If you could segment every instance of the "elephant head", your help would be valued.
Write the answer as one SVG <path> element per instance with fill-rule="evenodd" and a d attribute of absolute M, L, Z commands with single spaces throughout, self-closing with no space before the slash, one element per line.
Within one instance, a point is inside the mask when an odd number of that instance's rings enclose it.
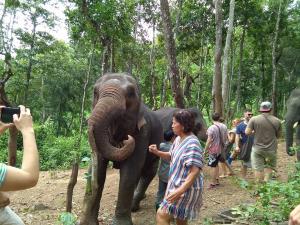
<path fill-rule="evenodd" d="M 133 153 L 135 146 L 135 141 L 134 139 L 135 133 L 143 121 L 143 117 L 140 112 L 141 101 L 140 100 L 140 94 L 137 83 L 134 78 L 127 74 L 119 73 L 113 73 L 111 74 L 106 74 L 99 79 L 97 81 L 94 86 L 93 109 L 90 117 L 88 121 L 89 131 L 89 141 L 93 151 L 97 151 L 105 158 L 112 161 L 122 161 L 129 157 Z"/>
<path fill-rule="evenodd" d="M 200 140 L 205 141 L 207 140 L 207 136 L 206 132 L 207 130 L 207 126 L 202 114 L 197 108 L 189 108 L 188 110 L 193 113 L 195 120 L 195 124 L 193 132 Z M 174 113 L 180 110 L 179 108 L 167 107 L 165 107 L 155 111 L 155 113 L 161 121 L 163 126 L 164 131 L 170 130 L 172 126 L 172 120 Z"/>
<path fill-rule="evenodd" d="M 206 132 L 207 130 L 207 126 L 203 116 L 201 112 L 196 108 L 189 108 L 189 111 L 193 113 L 194 115 L 195 120 L 195 124 L 194 128 L 193 133 L 197 135 L 197 136 L 200 140 L 205 141 L 207 140 L 207 136 Z"/>
<path fill-rule="evenodd" d="M 286 134 L 285 132 L 286 138 L 286 150 L 288 154 L 291 154 L 291 151 L 289 151 L 290 147 L 294 146 L 293 145 L 293 130 L 295 126 L 293 126 L 297 123 L 298 123 L 297 134 L 296 139 L 297 139 L 296 143 L 299 144 L 300 136 L 299 138 L 300 132 L 299 133 L 300 127 L 300 88 L 293 90 L 287 102 L 287 112 L 285 116 L 286 130 Z"/>

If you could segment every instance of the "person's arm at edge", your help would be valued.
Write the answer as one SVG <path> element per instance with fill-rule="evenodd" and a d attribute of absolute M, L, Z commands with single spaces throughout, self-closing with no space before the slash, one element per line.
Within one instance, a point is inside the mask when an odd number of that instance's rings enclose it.
<path fill-rule="evenodd" d="M 236 152 L 240 152 L 240 145 L 239 147 L 240 139 L 240 134 L 238 130 L 238 129 L 237 127 L 237 132 L 235 136 L 235 146 L 236 144 L 235 149 Z"/>
<path fill-rule="evenodd" d="M 29 115 L 25 115 L 30 118 L 27 122 L 27 126 L 19 128 L 22 134 L 23 138 L 24 148 L 24 152 L 21 169 L 15 168 L 16 167 L 7 166 L 7 173 L 3 184 L 0 189 L 2 191 L 12 191 L 21 190 L 33 187 L 37 184 L 39 176 L 39 157 L 35 139 L 34 131 L 32 125 L 32 120 L 29 112 Z M 17 127 L 18 120 L 17 116 L 14 114 L 14 121 Z M 23 111 L 24 114 L 25 107 Z"/>
<path fill-rule="evenodd" d="M 248 136 L 253 134 L 253 121 L 252 117 L 249 121 L 247 126 L 245 130 L 245 134 Z"/>
<path fill-rule="evenodd" d="M 13 126 L 13 124 L 12 123 L 6 124 L 8 123 L 2 123 L 0 127 L 0 135 L 4 133 L 7 129 Z"/>
<path fill-rule="evenodd" d="M 212 142 L 212 138 L 209 134 L 205 145 L 204 151 L 207 152 L 208 150 L 208 148 Z"/>

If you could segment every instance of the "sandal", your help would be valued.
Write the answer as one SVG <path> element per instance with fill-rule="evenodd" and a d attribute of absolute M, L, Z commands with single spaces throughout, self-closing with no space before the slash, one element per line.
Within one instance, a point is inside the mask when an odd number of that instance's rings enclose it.
<path fill-rule="evenodd" d="M 220 175 L 219 178 L 225 178 L 229 176 L 230 175 Z"/>
<path fill-rule="evenodd" d="M 219 183 L 213 184 L 211 183 L 208 188 L 208 190 L 214 189 L 217 188 L 218 185 L 221 185 Z"/>

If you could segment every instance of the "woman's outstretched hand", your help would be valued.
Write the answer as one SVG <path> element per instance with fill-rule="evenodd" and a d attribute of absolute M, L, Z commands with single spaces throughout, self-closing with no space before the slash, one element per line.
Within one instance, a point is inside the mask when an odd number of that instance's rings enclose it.
<path fill-rule="evenodd" d="M 157 150 L 157 145 L 155 144 L 153 144 L 149 146 L 149 152 L 153 153 L 153 154 L 157 155 L 158 149 Z"/>

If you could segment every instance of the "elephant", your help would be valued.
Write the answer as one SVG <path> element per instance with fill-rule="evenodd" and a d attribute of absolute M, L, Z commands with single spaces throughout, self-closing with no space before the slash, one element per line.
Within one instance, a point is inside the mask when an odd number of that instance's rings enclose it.
<path fill-rule="evenodd" d="M 195 126 L 193 132 L 200 140 L 205 141 L 207 140 L 207 136 L 206 132 L 207 130 L 207 126 L 202 114 L 197 108 L 189 108 L 190 111 L 194 114 L 195 118 Z M 180 108 L 165 107 L 155 111 L 155 113 L 159 118 L 162 123 L 164 132 L 171 129 L 172 124 L 172 120 L 173 116 L 176 111 L 180 110 Z"/>
<path fill-rule="evenodd" d="M 106 177 L 106 170 L 109 161 L 113 161 L 114 167 L 120 169 L 120 177 L 118 197 L 113 222 L 114 225 L 133 225 L 131 215 L 131 209 L 132 205 L 136 205 L 144 197 L 146 189 L 154 177 L 156 173 L 158 165 L 158 157 L 148 151 L 149 144 L 155 144 L 159 145 L 163 139 L 163 131 L 161 123 L 153 111 L 147 108 L 141 100 L 141 94 L 136 80 L 130 75 L 126 73 L 110 73 L 104 75 L 96 81 L 94 86 L 93 109 L 91 115 L 88 120 L 89 142 L 93 152 L 97 154 L 98 164 L 96 171 L 98 184 L 94 185 L 98 187 L 96 196 L 85 210 L 83 218 L 79 224 L 98 224 L 98 216 L 99 206 Z"/>
<path fill-rule="evenodd" d="M 287 104 L 287 111 L 285 115 L 285 120 L 286 130 L 285 134 L 286 138 L 286 150 L 289 155 L 293 155 L 293 151 L 289 150 L 293 145 L 293 130 L 295 126 L 296 128 L 296 137 L 295 142 L 298 147 L 300 144 L 300 88 L 295 88 L 291 93 L 291 94 L 288 99 Z M 300 153 L 298 150 L 297 155 L 297 160 L 300 161 Z"/>

